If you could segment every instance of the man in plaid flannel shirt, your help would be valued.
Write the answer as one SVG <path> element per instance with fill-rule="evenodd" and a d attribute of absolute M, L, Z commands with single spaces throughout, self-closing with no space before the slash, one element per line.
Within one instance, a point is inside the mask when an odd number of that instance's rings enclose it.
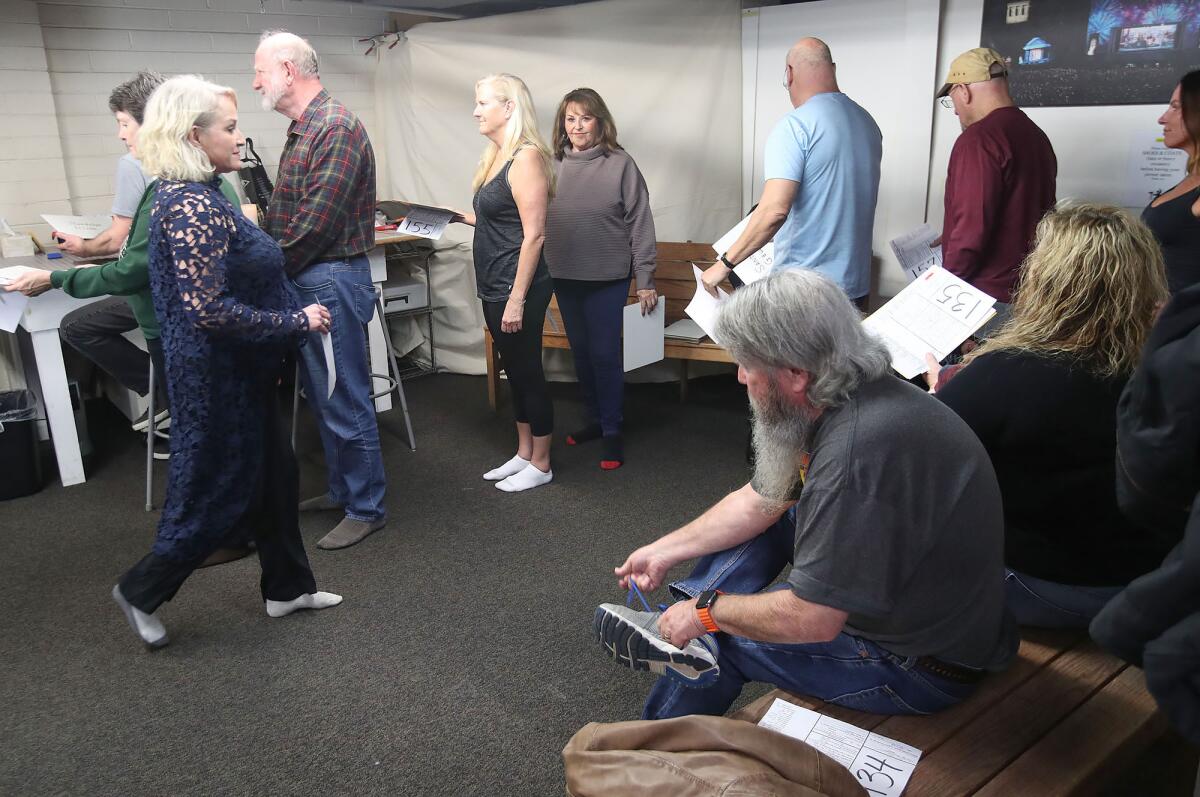
<path fill-rule="evenodd" d="M 345 516 L 317 545 L 332 550 L 351 546 L 386 524 L 385 477 L 371 390 L 365 325 L 373 318 L 375 297 L 366 253 L 374 246 L 375 166 L 371 144 L 360 121 L 325 91 L 320 82 L 316 53 L 306 40 L 287 32 L 266 31 L 254 57 L 254 89 L 261 94 L 264 110 L 275 110 L 293 120 L 280 160 L 277 183 L 267 210 L 264 229 L 281 244 L 292 289 L 303 306 L 317 301 L 329 308 L 336 378 L 333 394 L 327 397 L 329 376 L 320 335 L 314 332 L 300 352 L 302 377 L 310 407 L 316 417 L 327 463 L 328 487 L 326 494 L 300 502 L 301 511 L 343 509 Z"/>

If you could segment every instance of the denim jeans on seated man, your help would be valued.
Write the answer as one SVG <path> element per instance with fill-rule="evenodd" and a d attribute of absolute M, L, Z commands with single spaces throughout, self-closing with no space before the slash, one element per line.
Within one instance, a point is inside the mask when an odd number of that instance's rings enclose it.
<path fill-rule="evenodd" d="M 290 281 L 301 306 L 319 302 L 329 310 L 332 319 L 330 332 L 336 371 L 336 383 L 332 396 L 327 397 L 328 376 L 321 333 L 309 333 L 307 344 L 300 348 L 301 373 L 308 403 L 316 418 L 326 460 L 329 499 L 344 508 L 347 518 L 368 522 L 382 519 L 386 513 L 384 502 L 386 484 L 374 404 L 370 397 L 372 385 L 368 356 L 366 324 L 370 322 L 375 312 L 375 296 L 367 256 L 359 256 L 346 260 L 314 263 Z"/>
<path fill-rule="evenodd" d="M 953 681 L 916 667 L 916 657 L 897 656 L 870 640 L 843 632 L 828 643 L 791 644 L 762 642 L 718 633 L 720 678 L 709 688 L 690 688 L 669 677 L 661 677 L 651 690 L 643 710 L 643 719 L 663 719 L 692 714 L 723 715 L 737 698 L 746 682 L 758 681 L 862 711 L 881 714 L 924 714 L 939 711 L 960 702 L 972 692 L 975 685 Z M 681 599 L 694 598 L 705 590 L 716 589 L 733 594 L 752 594 L 768 589 L 787 589 L 787 583 L 770 586 L 792 559 L 796 520 L 794 506 L 764 533 L 732 549 L 700 558 L 688 578 L 668 585 L 673 595 Z"/>

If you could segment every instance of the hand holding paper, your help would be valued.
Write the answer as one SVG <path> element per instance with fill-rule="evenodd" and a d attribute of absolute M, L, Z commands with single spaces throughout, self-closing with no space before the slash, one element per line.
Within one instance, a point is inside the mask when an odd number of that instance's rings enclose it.
<path fill-rule="evenodd" d="M 729 296 L 726 292 L 717 287 L 715 296 L 709 293 L 703 281 L 703 275 L 699 268 L 693 265 L 694 274 L 697 284 L 696 293 L 685 311 L 704 331 L 714 342 L 720 343 L 715 334 L 715 328 L 717 315 L 720 305 Z"/>
<path fill-rule="evenodd" d="M 105 215 L 77 216 L 47 214 L 42 214 L 42 218 L 52 227 L 55 232 L 78 237 L 84 239 L 90 239 L 99 235 L 113 223 L 112 217 Z"/>
<path fill-rule="evenodd" d="M 925 355 L 931 352 L 939 362 L 976 331 L 994 315 L 995 299 L 964 282 L 939 266 L 933 266 L 881 308 L 863 321 L 864 326 L 884 342 L 892 357 L 892 367 L 908 380 L 927 370 Z"/>
<path fill-rule="evenodd" d="M 743 283 L 749 284 L 768 275 L 773 268 L 773 241 L 769 241 L 757 251 L 736 266 L 733 271 Z M 719 255 L 726 253 L 738 239 L 747 227 L 750 217 L 748 216 L 721 237 L 713 246 L 714 251 Z"/>
<path fill-rule="evenodd" d="M 26 266 L 14 266 L 0 269 L 0 314 L 0 330 L 14 333 L 28 304 L 28 297 L 19 292 L 9 292 L 9 286 L 29 273 L 38 271 Z"/>

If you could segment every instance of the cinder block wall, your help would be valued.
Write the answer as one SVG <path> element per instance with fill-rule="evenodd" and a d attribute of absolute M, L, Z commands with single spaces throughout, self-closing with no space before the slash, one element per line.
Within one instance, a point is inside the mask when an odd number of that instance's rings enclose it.
<path fill-rule="evenodd" d="M 70 190 L 65 171 L 61 136 L 37 4 L 31 0 L 0 0 L 0 115 L 5 121 L 0 127 L 0 215 L 19 230 L 44 229 L 39 213 L 71 213 Z"/>
<path fill-rule="evenodd" d="M 44 212 L 106 213 L 111 207 L 115 161 L 124 151 L 106 102 L 110 90 L 140 69 L 153 69 L 166 74 L 196 73 L 239 92 L 241 126 L 274 175 L 289 120 L 262 109 L 251 87 L 253 53 L 262 30 L 279 27 L 309 38 L 320 56 L 322 80 L 330 92 L 361 117 L 370 134 L 375 130 L 374 74 L 375 56 L 363 57 L 367 46 L 356 39 L 413 24 L 418 19 L 356 4 L 313 0 L 0 0 L 5 13 L 0 16 L 0 86 L 5 91 L 4 107 L 20 108 L 21 122 L 2 132 L 6 161 L 0 161 L 0 214 L 40 235 L 49 231 L 37 215 Z"/>
<path fill-rule="evenodd" d="M 39 214 L 104 214 L 111 208 L 116 160 L 125 152 L 106 102 L 111 89 L 143 68 L 168 74 L 197 73 L 214 82 L 233 87 L 239 95 L 241 125 L 274 176 L 289 120 L 274 112 L 263 111 L 251 86 L 253 53 L 263 29 L 283 28 L 309 39 L 318 51 L 324 85 L 362 119 L 371 137 L 378 141 L 374 91 L 375 55 L 364 57 L 367 46 L 356 39 L 387 31 L 406 29 L 429 18 L 327 0 L 0 0 L 0 119 L 0 214 L 17 229 L 47 239 L 50 230 Z M 21 385 L 20 366 L 10 336 L 0 334 L 0 390 Z M 376 145 L 379 174 L 386 175 L 386 151 Z"/>

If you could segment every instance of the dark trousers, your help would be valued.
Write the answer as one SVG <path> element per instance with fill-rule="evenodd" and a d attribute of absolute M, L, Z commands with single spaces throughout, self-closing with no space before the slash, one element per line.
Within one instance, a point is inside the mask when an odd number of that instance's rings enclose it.
<path fill-rule="evenodd" d="M 124 337 L 124 333 L 137 329 L 138 324 L 127 301 L 120 297 L 111 297 L 79 308 L 64 316 L 60 325 L 60 335 L 69 345 L 110 375 L 125 387 L 143 396 L 148 392 L 149 355 Z M 156 405 L 163 408 L 167 406 L 163 363 L 161 361 L 161 348 L 156 338 L 153 343 L 148 338 L 147 343 L 153 356 L 155 346 L 159 348 L 159 359 L 154 363 L 160 388 L 156 391 Z"/>
<path fill-rule="evenodd" d="M 264 424 L 264 456 L 257 488 L 238 526 L 252 531 L 262 571 L 260 582 L 261 593 L 264 599 L 287 601 L 316 591 L 316 584 L 306 554 L 298 525 L 298 467 L 278 412 L 277 399 L 273 392 L 267 398 L 269 405 Z M 213 534 L 208 545 L 198 547 L 193 559 L 177 560 L 150 553 L 125 574 L 120 581 L 121 592 L 128 602 L 143 612 L 152 613 L 163 603 L 172 599 L 185 580 L 224 540 L 222 534 Z"/>
<path fill-rule="evenodd" d="M 484 317 L 512 391 L 515 420 L 519 423 L 529 423 L 533 436 L 546 436 L 553 432 L 553 407 L 544 375 L 542 357 L 542 334 L 545 315 L 552 293 L 552 282 L 547 279 L 530 287 L 526 297 L 521 330 L 514 333 L 501 332 L 501 322 L 506 302 L 482 301 Z"/>
<path fill-rule="evenodd" d="M 594 281 L 555 279 L 554 286 L 561 314 L 574 359 L 577 377 L 584 403 L 590 416 L 589 421 L 599 423 L 604 436 L 617 435 L 621 432 L 624 379 L 622 338 L 623 312 L 628 294 L 629 278 L 607 281 Z"/>

